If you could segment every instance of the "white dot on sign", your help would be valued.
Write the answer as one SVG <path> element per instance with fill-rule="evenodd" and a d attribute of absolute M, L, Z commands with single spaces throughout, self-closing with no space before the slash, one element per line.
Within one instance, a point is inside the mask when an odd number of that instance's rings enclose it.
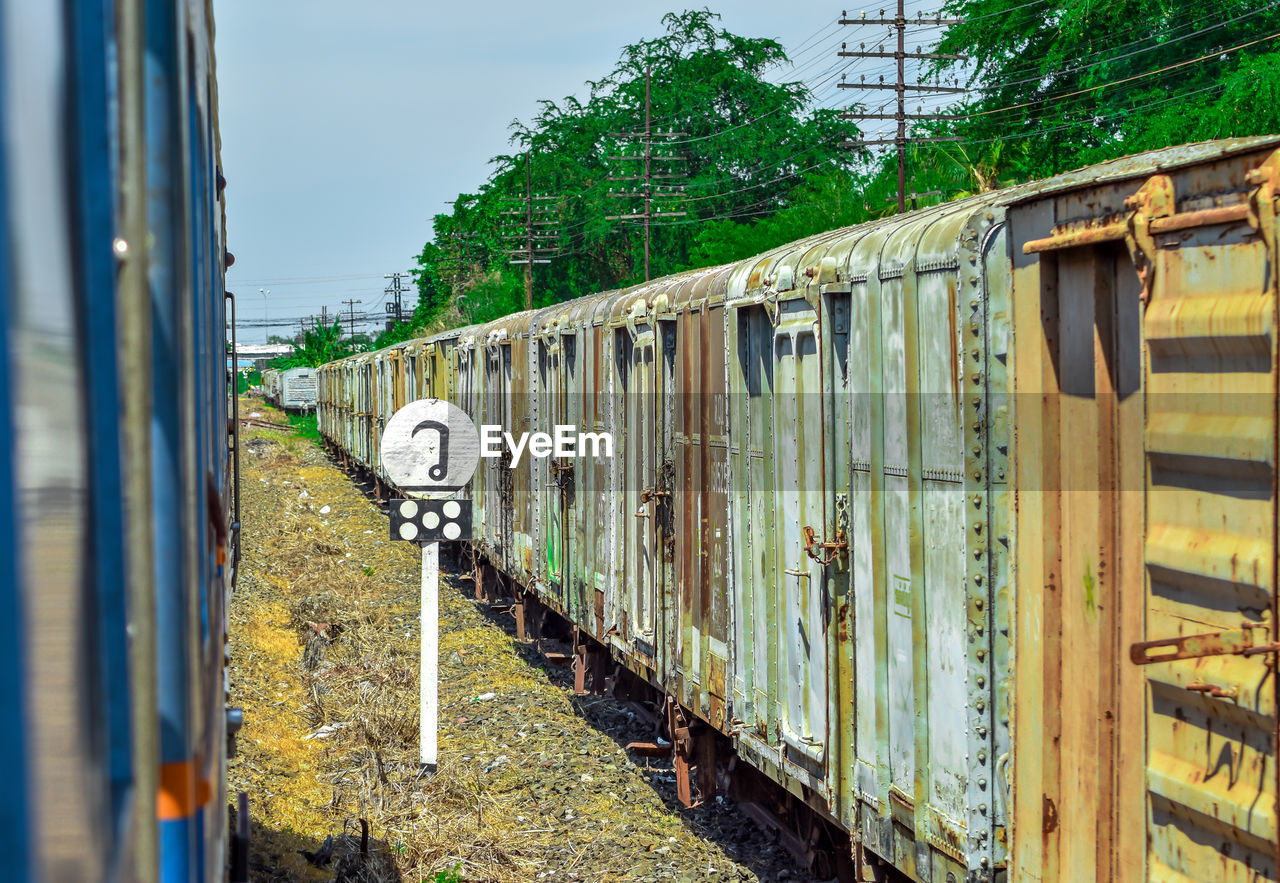
<path fill-rule="evenodd" d="M 411 541 L 417 538 L 418 534 L 418 527 L 412 523 L 403 523 L 400 527 L 399 532 L 402 539 Z"/>
<path fill-rule="evenodd" d="M 455 522 L 448 522 L 443 529 L 443 535 L 450 540 L 455 540 L 461 535 L 461 528 L 459 524 Z"/>
<path fill-rule="evenodd" d="M 428 511 L 423 518 L 424 524 L 427 529 L 435 529 L 440 521 L 439 514 L 433 511 Z"/>
<path fill-rule="evenodd" d="M 459 503 L 455 501 L 448 501 L 443 505 L 442 510 L 445 517 L 451 518 L 455 518 L 460 514 L 461 508 Z"/>
<path fill-rule="evenodd" d="M 403 501 L 400 506 L 400 514 L 407 518 L 414 518 L 418 510 L 417 503 L 413 501 Z"/>

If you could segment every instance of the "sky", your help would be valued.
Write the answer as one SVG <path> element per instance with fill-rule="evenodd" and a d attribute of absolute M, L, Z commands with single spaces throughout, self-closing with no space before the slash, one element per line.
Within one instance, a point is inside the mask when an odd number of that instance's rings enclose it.
<path fill-rule="evenodd" d="M 281 322 L 271 333 L 292 335 L 301 317 L 350 310 L 342 301 L 359 299 L 353 310 L 384 316 L 386 274 L 410 269 L 431 232 L 431 218 L 460 192 L 473 192 L 490 176 L 489 158 L 508 151 L 509 122 L 533 117 L 539 99 L 586 94 L 585 82 L 609 73 L 624 45 L 661 35 L 663 13 L 688 7 L 676 2 L 589 3 L 570 0 L 459 2 L 420 0 L 214 0 L 222 168 L 226 177 L 228 248 L 237 258 L 227 277 L 227 289 L 236 292 L 241 323 Z M 840 39 L 853 37 L 836 24 L 842 8 L 813 0 L 734 0 L 711 6 L 731 33 L 777 38 L 797 63 L 776 75 L 779 80 L 831 81 Z M 263 342 L 267 329 L 252 326 L 239 335 L 245 343 Z M 824 103 L 834 107 L 846 97 L 829 82 Z"/>

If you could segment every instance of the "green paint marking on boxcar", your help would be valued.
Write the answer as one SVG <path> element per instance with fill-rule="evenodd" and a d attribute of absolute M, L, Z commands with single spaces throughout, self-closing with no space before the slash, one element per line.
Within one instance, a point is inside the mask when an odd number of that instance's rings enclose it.
<path fill-rule="evenodd" d="M 894 613 L 905 618 L 911 619 L 911 594 L 910 590 L 911 582 L 910 578 L 898 575 L 894 575 Z"/>
<path fill-rule="evenodd" d="M 1085 606 L 1087 611 L 1096 613 L 1095 584 L 1091 560 L 1087 554 L 1085 557 L 1083 582 L 1085 597 Z"/>

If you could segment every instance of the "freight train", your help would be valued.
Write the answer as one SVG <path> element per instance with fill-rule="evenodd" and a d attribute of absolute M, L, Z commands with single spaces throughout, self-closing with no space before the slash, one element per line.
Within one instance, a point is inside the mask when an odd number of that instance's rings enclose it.
<path fill-rule="evenodd" d="M 1261 880 L 1277 878 L 1277 270 L 1280 137 L 1188 145 L 1110 161 L 1046 180 L 817 235 L 735 264 L 679 274 L 330 363 L 320 369 L 320 431 L 339 455 L 386 485 L 378 457 L 380 432 L 393 411 L 414 398 L 438 396 L 515 435 L 569 425 L 614 437 L 612 458 L 486 458 L 471 485 L 478 581 L 500 580 L 531 629 L 550 611 L 568 622 L 579 689 L 618 686 L 627 671 L 655 698 L 666 738 L 637 749 L 672 748 L 681 799 L 691 803 L 717 792 L 730 768 L 736 796 L 768 809 L 789 843 L 808 851 L 816 871 L 880 874 L 890 867 L 916 880 Z"/>
<path fill-rule="evenodd" d="M 0 436 L 6 441 L 0 465 L 0 746 L 7 770 L 0 810 L 0 877 L 24 881 L 143 880 L 188 883 L 226 879 L 228 813 L 223 789 L 228 728 L 239 716 L 225 707 L 225 604 L 239 555 L 235 452 L 228 419 L 234 404 L 226 368 L 229 297 L 223 289 L 226 256 L 211 3 L 154 0 L 67 3 L 0 0 Z"/>
<path fill-rule="evenodd" d="M 262 373 L 262 385 L 264 400 L 287 411 L 297 411 L 301 412 L 313 410 L 317 402 L 317 375 L 315 369 L 307 367 L 296 367 L 285 369 L 268 369 Z"/>

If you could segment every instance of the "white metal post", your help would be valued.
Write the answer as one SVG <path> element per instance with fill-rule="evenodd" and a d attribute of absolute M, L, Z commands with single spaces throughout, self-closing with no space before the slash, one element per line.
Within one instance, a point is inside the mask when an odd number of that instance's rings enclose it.
<path fill-rule="evenodd" d="M 421 699 L 420 706 L 420 748 L 422 768 L 426 772 L 435 772 L 437 766 L 438 712 L 438 656 L 439 546 L 437 542 L 422 543 L 421 639 L 420 680 Z"/>

